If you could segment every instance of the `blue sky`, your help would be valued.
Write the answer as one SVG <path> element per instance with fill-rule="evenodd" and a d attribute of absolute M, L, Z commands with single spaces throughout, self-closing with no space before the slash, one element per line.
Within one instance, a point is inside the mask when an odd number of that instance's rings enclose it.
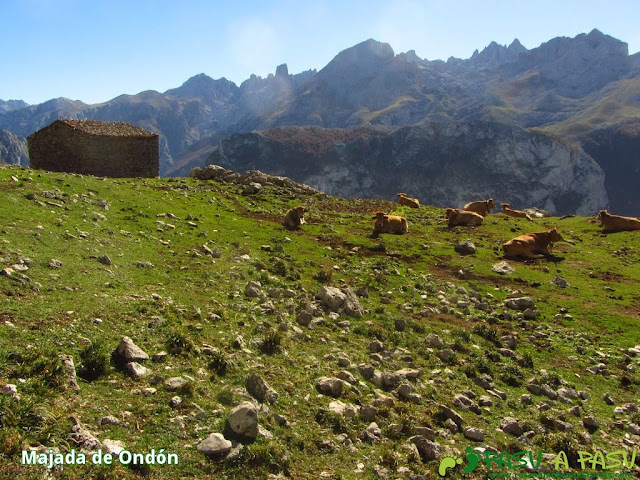
<path fill-rule="evenodd" d="M 640 51 L 640 0 L 319 0 L 313 1 L 279 0 L 268 1 L 142 0 L 0 0 L 2 71 L 0 75 L 0 100 L 21 99 L 33 105 L 60 96 L 91 103 L 104 102 L 122 93 L 131 94 L 150 89 L 162 92 L 180 85 L 193 75 L 204 73 L 214 78 L 224 77 L 239 85 L 253 73 L 264 77 L 274 72 L 277 65 L 287 62 L 290 73 L 322 68 L 339 52 L 369 38 L 389 43 L 397 54 L 414 49 L 419 57 L 428 59 L 467 58 L 493 41 L 507 45 L 517 37 L 528 50 L 558 36 L 572 37 L 596 29 L 628 43 L 630 54 Z"/>

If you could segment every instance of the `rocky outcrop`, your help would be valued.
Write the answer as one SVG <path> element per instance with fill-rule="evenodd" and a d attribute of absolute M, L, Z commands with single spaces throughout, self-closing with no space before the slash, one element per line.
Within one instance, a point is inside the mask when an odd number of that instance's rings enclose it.
<path fill-rule="evenodd" d="M 258 169 L 278 175 L 289 175 L 295 180 L 312 186 L 328 194 L 349 197 L 379 197 L 393 199 L 398 191 L 407 191 L 429 205 L 461 207 L 470 200 L 492 197 L 511 204 L 514 208 L 535 206 L 556 215 L 568 214 L 591 215 L 608 205 L 602 169 L 579 146 L 545 134 L 512 126 L 483 122 L 466 123 L 449 122 L 445 123 L 430 123 L 393 130 L 369 129 L 341 132 L 334 129 L 310 129 L 306 133 L 315 140 L 309 142 L 298 127 L 288 134 L 288 129 L 234 135 L 223 139 L 210 158 L 212 163 L 239 169 Z"/>

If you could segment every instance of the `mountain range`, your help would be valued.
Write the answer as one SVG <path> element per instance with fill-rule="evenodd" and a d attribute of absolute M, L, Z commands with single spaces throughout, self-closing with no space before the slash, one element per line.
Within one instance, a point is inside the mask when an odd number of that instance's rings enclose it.
<path fill-rule="evenodd" d="M 397 191 L 405 191 L 435 205 L 459 205 L 466 200 L 491 196 L 517 207 L 539 206 L 557 214 L 590 214 L 607 207 L 617 213 L 637 215 L 640 208 L 637 186 L 640 180 L 640 54 L 629 55 L 626 43 L 595 30 L 572 38 L 558 37 L 528 51 L 517 39 L 507 46 L 493 42 L 467 59 L 429 60 L 419 58 L 414 51 L 396 54 L 389 45 L 370 39 L 341 52 L 321 70 L 290 74 L 284 64 L 266 78 L 252 76 L 240 85 L 201 74 L 166 92 L 145 91 L 135 95 L 121 95 L 103 104 L 88 105 L 60 97 L 35 106 L 19 101 L 0 101 L 0 155 L 4 162 L 26 164 L 24 138 L 58 118 L 71 118 L 129 122 L 160 134 L 161 175 L 185 176 L 192 168 L 214 162 L 231 169 L 258 169 L 285 176 L 336 195 L 392 198 Z"/>

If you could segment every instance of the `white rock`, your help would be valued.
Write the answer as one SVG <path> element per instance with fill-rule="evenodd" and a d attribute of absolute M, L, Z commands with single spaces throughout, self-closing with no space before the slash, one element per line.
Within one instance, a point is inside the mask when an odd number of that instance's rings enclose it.
<path fill-rule="evenodd" d="M 229 452 L 232 448 L 232 444 L 229 440 L 225 439 L 223 435 L 219 433 L 213 433 L 204 440 L 198 444 L 197 449 L 200 453 L 207 455 L 214 456 L 220 456 L 225 454 Z"/>
<path fill-rule="evenodd" d="M 255 406 L 249 402 L 243 402 L 231 410 L 227 418 L 229 426 L 235 433 L 241 436 L 253 439 L 257 437 L 259 431 L 258 426 L 258 412 Z"/>

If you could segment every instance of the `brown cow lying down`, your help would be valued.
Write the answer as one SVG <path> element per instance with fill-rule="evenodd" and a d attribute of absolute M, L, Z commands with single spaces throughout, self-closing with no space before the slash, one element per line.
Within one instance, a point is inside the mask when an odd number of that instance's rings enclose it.
<path fill-rule="evenodd" d="M 510 240 L 502 245 L 505 256 L 533 258 L 539 254 L 546 255 L 550 255 L 549 248 L 553 242 L 565 241 L 555 228 L 551 228 L 550 230 L 542 232 L 537 232 L 521 235 Z"/>
<path fill-rule="evenodd" d="M 615 232 L 636 230 L 640 230 L 640 219 L 633 217 L 627 217 L 609 214 L 608 210 L 601 210 L 597 218 L 601 223 L 603 227 L 603 232 Z"/>
<path fill-rule="evenodd" d="M 511 209 L 509 204 L 507 203 L 502 203 L 501 205 L 504 213 L 508 216 L 514 217 L 517 218 L 525 218 L 531 221 L 533 221 L 531 217 L 528 213 L 524 211 Z"/>
<path fill-rule="evenodd" d="M 482 201 L 476 201 L 468 203 L 464 206 L 463 210 L 468 211 L 476 212 L 484 217 L 489 213 L 491 209 L 495 208 L 495 206 L 493 198 L 489 198 L 488 200 Z"/>
<path fill-rule="evenodd" d="M 407 194 L 402 192 L 397 194 L 397 195 L 399 199 L 399 203 L 402 205 L 408 206 L 412 208 L 419 208 L 420 204 L 418 199 L 414 198 L 407 197 L 406 195 Z"/>
<path fill-rule="evenodd" d="M 289 210 L 284 219 L 284 226 L 290 229 L 298 229 L 301 225 L 306 223 L 304 218 L 304 214 L 306 209 L 304 206 L 299 206 L 293 208 Z"/>
<path fill-rule="evenodd" d="M 471 211 L 467 211 L 458 209 L 447 208 L 445 211 L 445 218 L 449 220 L 448 225 L 449 228 L 459 225 L 470 226 L 480 226 L 483 222 L 483 217 L 477 213 Z"/>
<path fill-rule="evenodd" d="M 373 234 L 385 233 L 404 234 L 408 232 L 408 223 L 405 217 L 393 215 L 389 215 L 378 210 L 373 218 L 375 219 Z"/>

